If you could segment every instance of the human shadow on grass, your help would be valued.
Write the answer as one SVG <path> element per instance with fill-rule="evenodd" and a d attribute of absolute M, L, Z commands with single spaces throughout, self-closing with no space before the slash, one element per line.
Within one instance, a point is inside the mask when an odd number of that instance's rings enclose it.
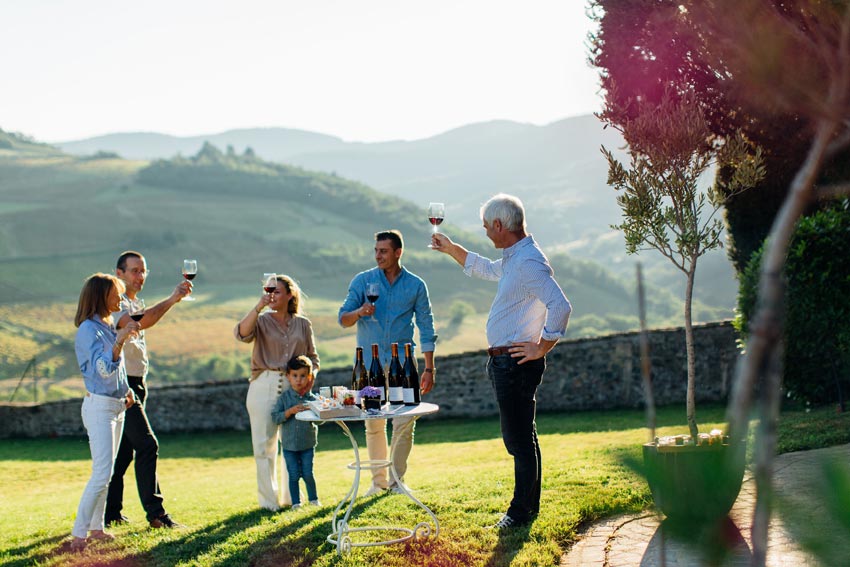
<path fill-rule="evenodd" d="M 333 549 L 330 544 L 322 546 L 331 530 L 331 518 L 335 507 L 325 506 L 319 508 L 302 508 L 298 513 L 286 507 L 280 512 L 257 510 L 233 515 L 222 521 L 211 524 L 175 539 L 158 543 L 146 552 L 124 558 L 126 562 L 145 565 L 178 563 L 205 554 L 236 536 L 260 524 L 264 519 L 275 516 L 275 525 L 261 539 L 242 548 L 235 542 L 235 551 L 218 561 L 210 561 L 209 565 L 305 565 L 310 565 L 318 557 Z M 378 498 L 370 498 L 355 504 L 355 514 L 361 513 L 376 503 Z M 315 522 L 318 518 L 323 518 L 311 529 L 303 529 Z M 300 533 L 297 537 L 289 537 L 294 533 Z"/>
<path fill-rule="evenodd" d="M 59 552 L 63 552 L 64 548 L 70 546 L 70 541 L 62 541 L 68 538 L 64 535 L 57 535 L 44 538 L 19 547 L 3 550 L 10 557 L 3 562 L 4 567 L 27 567 L 36 564 L 42 564 Z M 42 546 L 46 547 L 44 552 L 38 552 L 33 555 L 30 554 Z"/>
<path fill-rule="evenodd" d="M 496 545 L 488 558 L 484 564 L 484 567 L 506 567 L 510 565 L 516 554 L 530 538 L 530 534 L 533 523 L 527 524 L 515 527 L 497 530 L 498 537 Z"/>

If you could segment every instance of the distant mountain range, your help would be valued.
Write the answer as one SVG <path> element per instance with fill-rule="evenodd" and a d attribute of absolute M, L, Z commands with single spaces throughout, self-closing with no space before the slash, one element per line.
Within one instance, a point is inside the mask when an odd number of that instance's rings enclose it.
<path fill-rule="evenodd" d="M 264 159 L 339 175 L 417 204 L 424 209 L 430 200 L 445 202 L 449 221 L 472 232 L 480 229 L 478 209 L 487 198 L 498 192 L 514 193 L 525 201 L 531 231 L 546 250 L 567 252 L 572 256 L 598 262 L 624 277 L 633 278 L 636 257 L 626 256 L 622 236 L 609 227 L 621 219 L 614 192 L 607 184 L 607 165 L 599 149 L 603 145 L 622 157 L 623 140 L 617 131 L 604 128 L 594 116 L 586 115 L 539 126 L 506 121 L 495 121 L 468 125 L 423 140 L 371 143 L 347 142 L 334 136 L 283 128 L 241 129 L 203 136 L 177 137 L 153 133 L 120 133 L 57 144 L 63 151 L 77 155 L 92 155 L 99 151 L 114 152 L 125 158 L 146 160 L 196 154 L 205 142 L 240 153 L 249 148 Z M 703 257 L 697 276 L 696 298 L 731 315 L 737 289 L 734 272 L 722 249 Z M 648 279 L 680 296 L 685 283 L 681 273 L 652 250 L 640 255 Z"/>

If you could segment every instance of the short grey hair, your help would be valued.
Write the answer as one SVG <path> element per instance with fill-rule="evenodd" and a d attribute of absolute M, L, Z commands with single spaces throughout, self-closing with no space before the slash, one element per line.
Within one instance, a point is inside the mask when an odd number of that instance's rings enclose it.
<path fill-rule="evenodd" d="M 501 193 L 492 197 L 481 206 L 480 213 L 482 220 L 490 226 L 495 219 L 500 220 L 504 229 L 512 232 L 521 230 L 525 230 L 526 226 L 524 206 L 519 198 L 507 194 Z"/>

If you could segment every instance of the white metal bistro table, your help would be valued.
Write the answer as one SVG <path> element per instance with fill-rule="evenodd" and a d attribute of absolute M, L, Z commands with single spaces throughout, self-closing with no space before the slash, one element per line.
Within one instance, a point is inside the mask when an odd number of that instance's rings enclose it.
<path fill-rule="evenodd" d="M 394 467 L 391 454 L 388 460 L 360 460 L 358 443 L 345 423 L 364 421 L 372 419 L 392 419 L 398 417 L 412 417 L 416 419 L 422 416 L 435 413 L 439 410 L 439 405 L 428 403 L 421 403 L 415 406 L 397 406 L 384 405 L 380 414 L 369 414 L 365 412 L 358 416 L 320 418 L 312 411 L 303 411 L 296 414 L 296 419 L 311 422 L 333 422 L 339 425 L 352 444 L 355 460 L 346 467 L 354 471 L 354 479 L 350 490 L 335 509 L 332 520 L 332 531 L 326 540 L 336 546 L 338 554 L 350 551 L 352 547 L 361 547 L 394 544 L 410 540 L 417 541 L 425 541 L 432 537 L 436 539 L 439 534 L 439 524 L 436 515 L 424 504 L 411 494 L 400 480 Z M 412 501 L 428 514 L 431 518 L 418 523 L 412 528 L 396 526 L 373 526 L 351 527 L 349 523 L 359 487 L 361 469 L 373 470 L 380 468 L 388 468 L 399 491 Z M 354 542 L 351 537 L 352 533 L 369 531 L 393 532 L 400 535 L 394 538 L 380 541 Z M 344 506 L 344 514 L 339 517 Z"/>

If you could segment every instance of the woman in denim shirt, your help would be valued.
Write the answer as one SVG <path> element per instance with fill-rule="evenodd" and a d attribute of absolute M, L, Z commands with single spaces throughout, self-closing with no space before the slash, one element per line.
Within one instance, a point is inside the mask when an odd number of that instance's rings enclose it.
<path fill-rule="evenodd" d="M 81 292 L 74 323 L 78 328 L 75 339 L 75 351 L 87 392 L 83 400 L 81 412 L 83 423 L 87 431 L 92 459 L 92 472 L 80 501 L 72 533 L 71 550 L 83 550 L 88 540 L 111 540 L 115 537 L 103 531 L 106 494 L 123 429 L 125 410 L 136 402 L 128 383 L 122 352 L 127 337 L 137 335 L 140 323 L 132 322 L 116 332 L 111 314 L 120 310 L 120 296 L 124 291 L 124 283 L 113 275 L 98 273 L 87 278 Z"/>

